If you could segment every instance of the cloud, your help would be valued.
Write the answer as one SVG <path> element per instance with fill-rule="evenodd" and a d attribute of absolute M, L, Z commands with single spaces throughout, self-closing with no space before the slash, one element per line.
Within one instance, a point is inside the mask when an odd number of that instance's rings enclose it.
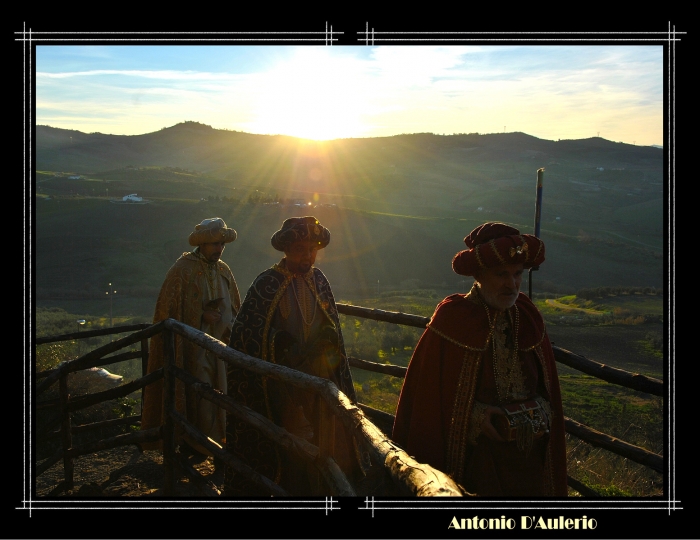
<path fill-rule="evenodd" d="M 105 128 L 98 130 L 107 133 L 116 109 L 122 115 L 138 111 L 134 121 L 148 131 L 175 124 L 185 117 L 221 128 L 292 134 L 307 119 L 313 117 L 316 131 L 354 136 L 384 136 L 413 130 L 439 133 L 503 131 L 503 126 L 545 138 L 581 138 L 595 135 L 600 130 L 605 138 L 653 144 L 662 140 L 663 102 L 663 52 L 660 46 L 420 46 L 334 47 L 145 47 L 111 48 L 102 59 L 94 46 L 84 59 L 73 48 L 66 48 L 65 58 L 52 50 L 37 56 L 37 121 L 46 121 L 45 103 L 53 103 L 52 112 L 64 106 L 63 117 L 79 118 L 81 109 L 94 113 L 103 104 Z M 650 131 L 640 134 L 640 126 Z"/>
<path fill-rule="evenodd" d="M 225 81 L 234 81 L 238 80 L 242 77 L 236 74 L 189 71 L 161 70 L 91 70 L 87 71 L 67 72 L 54 72 L 38 71 L 36 74 L 37 79 L 61 79 L 79 77 L 113 76 L 165 80 L 182 81 L 197 81 L 201 80 L 208 81 L 212 80 Z"/>

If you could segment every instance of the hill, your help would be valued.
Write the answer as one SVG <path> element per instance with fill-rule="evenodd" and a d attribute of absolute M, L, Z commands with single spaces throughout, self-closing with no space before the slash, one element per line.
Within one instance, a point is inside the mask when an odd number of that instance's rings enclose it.
<path fill-rule="evenodd" d="M 205 217 L 220 216 L 239 232 L 239 239 L 226 250 L 223 259 L 230 264 L 243 292 L 257 274 L 281 256 L 270 247 L 269 238 L 287 216 L 315 214 L 332 231 L 332 243 L 317 261 L 339 294 L 350 295 L 401 287 L 402 282 L 449 292 L 466 285 L 450 268 L 451 257 L 464 246 L 462 239 L 473 227 L 484 221 L 506 221 L 526 232 L 533 232 L 536 169 L 545 168 L 541 235 L 547 244 L 547 262 L 533 277 L 534 290 L 572 291 L 587 286 L 663 286 L 663 150 L 633 146 L 600 139 L 547 141 L 521 133 L 442 136 L 424 133 L 388 137 L 317 142 L 283 136 L 264 136 L 216 129 L 194 122 L 187 122 L 149 134 L 132 136 L 107 135 L 36 126 L 36 218 L 34 235 L 37 302 L 51 305 L 72 298 L 104 298 L 106 282 L 119 282 L 120 293 L 143 299 L 149 313 L 166 270 L 188 246 L 186 239 L 193 226 Z M 151 204 L 124 207 L 107 201 L 136 192 Z"/>
<path fill-rule="evenodd" d="M 198 188 L 188 196 L 244 196 L 257 192 L 273 198 L 302 198 L 310 202 L 318 200 L 366 210 L 403 214 L 464 217 L 465 212 L 505 210 L 522 221 L 532 221 L 536 170 L 546 168 L 546 196 L 543 217 L 586 226 L 605 222 L 609 213 L 631 205 L 652 201 L 660 206 L 663 195 L 663 150 L 651 147 L 639 147 L 595 138 L 579 140 L 548 141 L 520 133 L 480 135 L 474 134 L 443 136 L 426 133 L 362 139 L 346 139 L 318 142 L 284 136 L 257 135 L 216 129 L 194 122 L 187 122 L 152 133 L 132 136 L 90 134 L 42 126 L 36 128 L 36 170 L 78 174 L 106 182 L 129 179 L 147 196 L 172 195 L 159 182 L 155 167 L 190 174 L 177 179 Z M 660 213 L 650 222 L 646 219 L 635 220 L 631 228 L 649 225 L 643 233 L 661 233 Z M 112 191 L 112 196 L 128 194 Z"/>
<path fill-rule="evenodd" d="M 430 168 L 438 161 L 461 163 L 491 162 L 501 160 L 511 163 L 538 158 L 542 166 L 553 160 L 584 166 L 613 168 L 620 167 L 658 166 L 663 152 L 657 147 L 643 147 L 614 142 L 598 137 L 588 139 L 551 141 L 537 138 L 523 133 L 438 135 L 429 133 L 407 134 L 387 137 L 344 139 L 319 142 L 279 135 L 257 135 L 234 131 L 220 130 L 195 122 L 184 122 L 156 132 L 139 135 L 108 135 L 100 133 L 86 133 L 40 125 L 36 127 L 37 170 L 73 170 L 86 174 L 123 167 L 166 166 L 190 169 L 221 177 L 232 171 L 260 166 L 259 159 L 265 158 L 283 162 L 302 156 L 309 165 L 326 157 L 339 159 L 341 153 L 348 153 L 358 170 L 362 164 L 397 165 L 406 161 Z M 353 171 L 332 171 L 345 176 Z"/>

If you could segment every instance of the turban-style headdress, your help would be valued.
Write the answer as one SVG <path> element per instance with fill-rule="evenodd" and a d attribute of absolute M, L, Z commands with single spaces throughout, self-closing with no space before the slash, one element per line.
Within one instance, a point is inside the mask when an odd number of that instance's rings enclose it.
<path fill-rule="evenodd" d="M 205 243 L 225 242 L 226 243 L 233 242 L 237 237 L 237 232 L 233 229 L 227 227 L 223 219 L 217 217 L 215 218 L 208 218 L 204 220 L 199 224 L 195 226 L 195 230 L 189 235 L 189 244 L 193 246 L 198 246 Z"/>
<path fill-rule="evenodd" d="M 312 241 L 316 243 L 319 249 L 325 248 L 330 241 L 330 231 L 319 223 L 319 222 L 314 216 L 307 216 L 305 217 L 294 217 L 286 219 L 279 230 L 272 235 L 271 239 L 271 243 L 274 248 L 279 251 L 283 251 L 294 242 L 299 241 Z"/>
<path fill-rule="evenodd" d="M 519 230 L 503 223 L 493 222 L 488 222 L 474 229 L 464 240 L 469 249 L 457 253 L 453 259 L 452 264 L 453 270 L 458 274 L 473 277 L 478 270 L 496 267 L 501 265 L 522 263 L 525 268 L 538 267 L 545 259 L 545 245 L 537 236 L 526 234 L 520 234 Z"/>

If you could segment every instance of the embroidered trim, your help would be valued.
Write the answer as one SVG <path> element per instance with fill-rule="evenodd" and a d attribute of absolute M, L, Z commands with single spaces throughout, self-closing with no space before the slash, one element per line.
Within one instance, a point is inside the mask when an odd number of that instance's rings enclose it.
<path fill-rule="evenodd" d="M 479 254 L 479 244 L 475 245 L 474 250 L 475 256 L 478 263 L 481 268 L 486 268 L 486 267 L 483 263 Z"/>
<path fill-rule="evenodd" d="M 274 352 L 274 339 L 268 355 L 268 341 L 269 331 L 276 308 L 290 283 L 291 278 L 291 274 L 284 272 L 280 272 L 281 268 L 276 264 L 272 268 L 286 276 L 273 299 L 267 313 L 262 336 L 262 348 L 261 352 L 262 360 L 276 363 Z M 262 376 L 262 385 L 265 404 L 268 419 L 272 421 L 272 414 L 269 397 L 267 381 L 268 377 Z M 282 464 L 279 449 L 275 446 L 275 452 L 277 464 L 277 468 L 274 480 L 276 484 L 280 483 L 282 471 Z"/>
<path fill-rule="evenodd" d="M 322 312 L 326 317 L 331 324 L 334 330 L 338 331 L 335 323 L 333 319 L 329 314 L 320 298 L 314 279 L 313 268 L 304 276 L 304 278 L 315 298 L 316 304 L 320 307 Z"/>
<path fill-rule="evenodd" d="M 262 341 L 262 359 L 267 361 L 268 339 L 269 330 L 277 307 L 281 299 L 290 283 L 292 278 L 292 274 L 287 274 L 285 278 L 274 297 L 269 308 L 266 316 L 265 325 L 263 329 Z"/>
<path fill-rule="evenodd" d="M 481 433 L 481 426 L 486 416 L 487 405 L 476 400 L 475 399 L 469 422 L 467 441 L 470 445 L 476 445 L 477 438 Z"/>
<path fill-rule="evenodd" d="M 469 346 L 458 341 L 448 336 L 440 331 L 436 329 L 429 323 L 426 327 L 436 333 L 440 337 L 461 348 L 468 350 L 482 352 L 486 350 L 488 346 L 491 334 L 487 337 L 486 345 L 482 348 L 478 348 Z"/>
<path fill-rule="evenodd" d="M 493 354 L 493 369 L 497 392 L 500 402 L 504 404 L 512 401 L 519 401 L 527 398 L 524 378 L 518 353 L 517 340 L 519 329 L 519 313 L 516 305 L 514 322 L 510 310 L 505 314 L 495 316 L 493 325 L 494 333 L 492 342 Z M 508 337 L 508 330 L 511 330 L 511 338 Z"/>
<path fill-rule="evenodd" d="M 465 351 L 462 368 L 459 376 L 451 418 L 446 456 L 446 471 L 456 482 L 461 482 L 464 474 L 465 456 L 468 443 L 468 430 L 470 414 L 473 406 L 477 376 L 482 356 L 469 351 Z"/>
<path fill-rule="evenodd" d="M 195 251 L 202 268 L 208 288 L 210 299 L 214 299 L 218 297 L 219 289 L 218 277 L 220 269 L 216 263 L 210 263 L 199 251 Z"/>
<path fill-rule="evenodd" d="M 506 264 L 505 260 L 503 259 L 498 250 L 495 244 L 495 241 L 496 240 L 492 239 L 488 242 L 491 247 L 495 255 L 501 264 Z"/>

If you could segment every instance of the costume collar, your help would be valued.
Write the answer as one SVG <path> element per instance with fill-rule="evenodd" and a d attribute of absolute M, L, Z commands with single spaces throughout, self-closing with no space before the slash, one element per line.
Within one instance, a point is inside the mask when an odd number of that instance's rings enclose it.
<path fill-rule="evenodd" d="M 310 279 L 312 277 L 314 266 L 311 267 L 309 271 L 303 274 L 295 274 L 288 270 L 286 266 L 286 262 L 283 257 L 278 264 L 277 262 L 272 268 L 276 271 L 282 274 L 285 278 L 297 276 L 302 277 L 306 279 Z"/>
<path fill-rule="evenodd" d="M 207 260 L 205 256 L 201 254 L 200 250 L 198 245 L 191 253 L 195 258 L 205 264 L 210 265 L 218 268 L 217 261 L 213 261 L 213 262 Z"/>
<path fill-rule="evenodd" d="M 478 351 L 485 351 L 492 338 L 493 327 L 496 319 L 501 317 L 506 312 L 498 312 L 487 307 L 480 294 L 479 288 L 475 282 L 468 294 L 456 294 L 446 298 L 435 313 L 429 325 L 430 329 L 447 340 L 463 348 Z M 512 306 L 509 311 L 518 309 Z"/>

